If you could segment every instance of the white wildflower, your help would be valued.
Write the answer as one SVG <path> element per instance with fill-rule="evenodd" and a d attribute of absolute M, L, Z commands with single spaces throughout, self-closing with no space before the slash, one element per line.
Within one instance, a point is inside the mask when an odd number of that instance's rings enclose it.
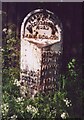
<path fill-rule="evenodd" d="M 20 81 L 17 79 L 16 78 L 13 84 L 19 86 L 20 86 Z"/>
<path fill-rule="evenodd" d="M 9 107 L 8 103 L 5 103 L 1 105 L 2 113 L 4 115 L 8 113 Z"/>
<path fill-rule="evenodd" d="M 26 110 L 27 108 L 27 112 L 31 112 L 36 114 L 38 111 L 38 109 L 31 105 L 27 106 Z"/>
<path fill-rule="evenodd" d="M 0 49 L 2 52 L 5 51 L 3 48 L 0 48 Z"/>
<path fill-rule="evenodd" d="M 61 114 L 61 118 L 64 119 L 65 119 L 69 116 L 68 113 L 64 112 Z"/>
<path fill-rule="evenodd" d="M 21 112 L 22 113 L 24 113 L 23 109 Z"/>
<path fill-rule="evenodd" d="M 23 100 L 19 97 L 17 98 L 18 102 L 19 102 Z"/>
<path fill-rule="evenodd" d="M 17 116 L 18 115 L 14 115 L 10 117 L 11 119 L 12 120 L 16 120 Z"/>
<path fill-rule="evenodd" d="M 20 102 L 24 101 L 23 97 L 18 97 L 16 100 L 16 102 Z"/>
<path fill-rule="evenodd" d="M 63 100 L 65 102 L 67 107 L 72 106 L 71 102 L 72 101 L 67 98 Z"/>
<path fill-rule="evenodd" d="M 7 32 L 7 28 L 4 28 L 2 31 L 6 33 Z"/>

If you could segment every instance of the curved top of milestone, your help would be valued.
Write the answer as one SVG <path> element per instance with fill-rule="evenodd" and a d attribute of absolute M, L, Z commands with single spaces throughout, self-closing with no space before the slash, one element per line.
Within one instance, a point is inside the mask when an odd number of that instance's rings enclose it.
<path fill-rule="evenodd" d="M 42 46 L 42 47 L 56 43 L 56 42 L 60 42 L 62 39 L 62 25 L 57 16 L 53 15 L 55 14 L 53 13 L 48 10 L 40 9 L 36 9 L 38 10 L 35 10 L 31 12 L 24 18 L 21 28 L 21 40 L 23 39 L 36 44 L 41 44 Z"/>

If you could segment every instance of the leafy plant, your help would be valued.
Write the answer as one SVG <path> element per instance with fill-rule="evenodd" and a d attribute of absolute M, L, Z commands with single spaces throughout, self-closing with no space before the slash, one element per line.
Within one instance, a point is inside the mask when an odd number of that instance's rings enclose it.
<path fill-rule="evenodd" d="M 81 91 L 79 87 L 78 89 L 79 83 L 77 82 L 78 80 L 78 76 L 79 76 L 78 72 L 76 68 L 76 61 L 77 60 L 73 59 L 69 62 L 67 67 L 67 71 L 65 75 L 60 75 L 59 82 L 59 87 L 57 91 L 51 92 L 53 91 L 46 93 L 48 94 L 42 93 L 38 93 L 35 97 L 34 99 L 30 98 L 22 97 L 20 93 L 20 88 L 21 84 L 19 79 L 20 79 L 19 75 L 20 71 L 19 65 L 20 45 L 20 41 L 16 36 L 15 31 L 14 31 L 7 29 L 6 30 L 3 36 L 3 46 L 2 50 L 3 56 L 3 78 L 2 83 L 3 81 L 2 92 L 3 92 L 2 97 L 2 106 L 1 104 L 2 112 L 2 120 L 16 120 L 20 119 L 25 120 L 31 120 L 35 119 L 40 120 L 46 119 L 44 120 L 55 120 L 56 118 L 60 118 L 64 119 L 72 117 L 74 117 L 72 113 L 74 111 L 74 107 L 72 106 L 75 106 L 74 98 L 72 96 L 76 95 L 75 96 L 79 102 L 77 95 L 81 93 Z M 77 103 L 79 103 L 78 101 Z M 75 88 L 77 89 L 74 89 Z"/>

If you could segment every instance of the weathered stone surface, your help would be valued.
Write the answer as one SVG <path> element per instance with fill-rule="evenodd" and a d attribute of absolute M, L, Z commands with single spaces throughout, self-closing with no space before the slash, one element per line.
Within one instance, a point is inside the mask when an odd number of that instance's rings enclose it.
<path fill-rule="evenodd" d="M 59 23 L 58 18 L 55 18 L 53 14 L 49 11 L 47 10 L 45 11 L 41 9 L 40 10 L 36 10 L 27 15 L 22 24 L 21 31 L 21 64 L 20 69 L 21 67 L 21 72 L 20 77 L 22 85 L 26 87 L 24 95 L 26 92 L 30 95 L 28 96 L 34 96 L 37 92 L 41 91 L 54 90 L 56 87 L 57 81 L 59 74 L 60 61 L 60 57 L 62 52 L 62 29 L 60 24 Z"/>

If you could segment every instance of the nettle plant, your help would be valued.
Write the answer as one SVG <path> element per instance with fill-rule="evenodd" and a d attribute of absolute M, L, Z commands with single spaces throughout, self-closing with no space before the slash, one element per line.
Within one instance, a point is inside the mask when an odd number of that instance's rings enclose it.
<path fill-rule="evenodd" d="M 68 78 L 64 75 L 60 75 L 59 82 L 59 87 L 57 91 L 45 93 L 38 93 L 35 97 L 34 99 L 21 96 L 20 91 L 20 87 L 21 85 L 19 77 L 20 70 L 19 65 L 20 45 L 20 40 L 16 37 L 15 32 L 11 29 L 5 29 L 3 39 L 3 46 L 2 50 L 3 58 L 3 77 L 2 84 L 3 82 L 2 90 L 3 94 L 2 95 L 2 106 L 1 104 L 2 112 L 2 119 L 5 120 L 16 120 L 20 119 L 25 120 L 31 120 L 36 119 L 41 120 L 45 119 L 46 120 L 55 120 L 55 118 L 60 118 L 65 119 L 70 117 L 69 115 L 68 108 L 69 110 L 72 106 L 72 103 L 70 99 L 67 97 L 67 93 L 66 86 L 68 82 L 67 81 Z M 76 72 L 74 71 L 75 63 L 75 59 L 71 59 L 73 60 L 70 63 L 69 61 L 68 68 L 69 78 L 75 76 L 76 78 Z"/>

